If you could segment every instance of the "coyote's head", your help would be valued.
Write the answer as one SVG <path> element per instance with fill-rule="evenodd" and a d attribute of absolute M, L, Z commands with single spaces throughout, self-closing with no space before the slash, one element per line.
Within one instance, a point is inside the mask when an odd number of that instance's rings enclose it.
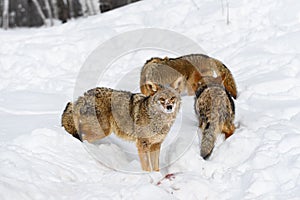
<path fill-rule="evenodd" d="M 151 89 L 151 93 L 152 103 L 157 109 L 158 110 L 164 113 L 169 114 L 174 112 L 178 112 L 181 100 L 180 95 L 178 89 L 182 83 L 182 77 L 179 77 L 174 83 L 174 87 L 164 86 L 150 82 L 147 83 L 147 87 Z"/>

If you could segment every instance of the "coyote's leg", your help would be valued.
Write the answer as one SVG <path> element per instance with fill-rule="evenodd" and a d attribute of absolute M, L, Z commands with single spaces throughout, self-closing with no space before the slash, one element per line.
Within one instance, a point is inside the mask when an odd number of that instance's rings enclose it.
<path fill-rule="evenodd" d="M 137 140 L 136 145 L 138 149 L 139 156 L 142 169 L 146 171 L 152 171 L 153 169 L 152 163 L 151 162 L 150 147 L 148 141 L 142 140 Z"/>
<path fill-rule="evenodd" d="M 154 171 L 159 171 L 159 161 L 160 151 L 161 143 L 155 143 L 157 144 L 152 144 L 150 147 L 150 158 L 151 164 L 153 168 Z"/>
<path fill-rule="evenodd" d="M 223 126 L 222 132 L 225 134 L 225 139 L 226 139 L 231 136 L 234 132 L 235 131 L 235 127 L 234 124 L 230 123 L 225 123 Z"/>

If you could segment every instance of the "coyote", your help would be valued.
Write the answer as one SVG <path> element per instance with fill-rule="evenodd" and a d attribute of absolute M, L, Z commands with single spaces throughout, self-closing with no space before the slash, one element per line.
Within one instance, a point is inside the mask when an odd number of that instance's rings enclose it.
<path fill-rule="evenodd" d="M 142 169 L 146 171 L 159 171 L 159 160 L 160 148 L 175 119 L 180 107 L 181 101 L 180 96 L 177 90 L 180 86 L 182 82 L 182 78 L 178 78 L 174 84 L 175 88 L 165 87 L 148 81 L 146 86 L 152 90 L 151 95 L 147 96 L 140 94 L 135 94 L 128 92 L 99 87 L 90 90 L 73 103 L 68 103 L 62 115 L 62 125 L 66 131 L 82 141 L 86 140 L 89 142 L 93 142 L 109 135 L 113 132 L 121 138 L 130 141 L 135 141 L 138 151 Z"/>
<path fill-rule="evenodd" d="M 215 142 L 218 134 L 224 133 L 226 139 L 234 133 L 235 129 L 234 121 L 235 113 L 235 108 L 234 103 L 229 93 L 225 89 L 222 83 L 223 78 L 219 77 L 215 78 L 211 77 L 203 77 L 203 80 L 199 83 L 199 87 L 196 93 L 195 109 L 197 114 L 199 118 L 199 126 L 202 131 L 201 152 L 201 156 L 205 159 L 209 157 L 214 147 Z"/>
<path fill-rule="evenodd" d="M 233 77 L 230 71 L 223 63 L 218 60 L 202 54 L 192 54 L 174 58 L 153 58 L 147 61 L 143 67 L 141 72 L 140 87 L 142 94 L 148 95 L 150 91 L 145 83 L 149 81 L 155 82 L 163 85 L 167 84 L 172 86 L 174 81 L 180 76 L 184 77 L 185 84 L 179 89 L 182 94 L 186 89 L 189 96 L 194 95 L 196 90 L 198 86 L 198 83 L 202 76 L 206 76 L 215 77 L 219 76 L 223 78 L 223 82 L 224 86 L 231 96 L 235 99 L 237 98 L 237 88 Z"/>
<path fill-rule="evenodd" d="M 142 93 L 146 95 L 151 95 L 151 88 L 148 88 L 147 81 L 149 81 L 160 84 L 165 85 L 169 85 L 174 88 L 174 84 L 179 77 L 182 77 L 183 81 L 179 89 L 178 87 L 179 93 L 184 93 L 186 90 L 189 96 L 193 95 L 198 86 L 198 83 L 201 78 L 201 76 L 197 69 L 188 61 L 183 59 L 170 59 L 166 57 L 163 59 L 155 57 L 157 58 L 152 58 L 146 62 L 142 69 L 140 79 L 140 88 Z"/>

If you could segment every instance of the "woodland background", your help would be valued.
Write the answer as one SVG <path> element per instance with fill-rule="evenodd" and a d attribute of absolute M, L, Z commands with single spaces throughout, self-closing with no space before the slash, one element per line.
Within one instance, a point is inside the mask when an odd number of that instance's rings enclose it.
<path fill-rule="evenodd" d="M 140 0 L 0 0 L 0 26 L 5 29 L 16 27 L 36 27 L 45 25 L 46 26 L 50 26 L 54 25 L 58 21 L 64 23 L 71 19 L 81 17 L 89 16 L 108 11 L 112 9 L 117 8 Z"/>

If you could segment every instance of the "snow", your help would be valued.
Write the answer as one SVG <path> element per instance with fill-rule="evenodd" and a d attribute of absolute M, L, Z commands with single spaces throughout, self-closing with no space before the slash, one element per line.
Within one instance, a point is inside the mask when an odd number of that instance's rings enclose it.
<path fill-rule="evenodd" d="M 222 1 L 191 1 L 167 0 L 146 0 L 96 16 L 72 21 L 66 24 L 45 28 L 22 28 L 5 31 L 0 29 L 0 120 L 0 199 L 206 199 L 299 199 L 300 195 L 300 67 L 300 13 L 300 3 L 296 0 L 284 0 L 249 1 L 229 0 L 229 24 L 226 23 L 226 4 Z M 157 28 L 171 30 L 183 35 L 197 42 L 207 54 L 223 61 L 233 73 L 239 89 L 239 95 L 236 101 L 236 123 L 238 127 L 234 135 L 224 142 L 221 137 L 212 155 L 207 162 L 200 157 L 197 121 L 193 108 L 193 97 L 183 97 L 183 105 L 177 120 L 163 145 L 161 160 L 163 168 L 160 172 L 145 173 L 140 170 L 139 162 L 134 145 L 112 136 L 92 146 L 77 140 L 65 132 L 60 126 L 60 117 L 67 102 L 74 98 L 74 89 L 79 71 L 93 51 L 102 43 L 122 33 L 142 28 Z M 178 56 L 171 52 L 155 49 L 141 49 L 124 55 L 113 61 L 103 77 L 98 81 L 98 85 L 137 92 L 140 68 L 147 59 L 156 56 Z M 165 178 L 165 174 L 173 174 Z"/>

